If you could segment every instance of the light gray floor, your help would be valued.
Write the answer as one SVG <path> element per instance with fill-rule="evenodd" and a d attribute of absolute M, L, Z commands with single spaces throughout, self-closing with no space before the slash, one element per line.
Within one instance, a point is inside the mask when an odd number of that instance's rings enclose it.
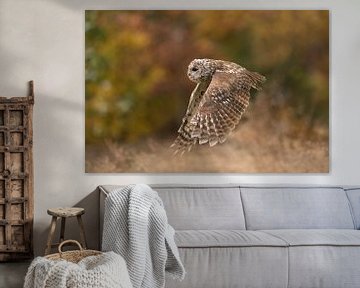
<path fill-rule="evenodd" d="M 22 262 L 4 263 L 0 263 L 0 287 L 3 288 L 19 288 L 23 287 L 24 278 L 27 271 L 28 266 L 30 265 L 30 261 Z"/>

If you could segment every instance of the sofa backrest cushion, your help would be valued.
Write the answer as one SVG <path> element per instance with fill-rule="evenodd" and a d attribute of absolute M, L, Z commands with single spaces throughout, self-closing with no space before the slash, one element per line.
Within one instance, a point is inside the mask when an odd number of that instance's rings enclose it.
<path fill-rule="evenodd" d="M 354 229 L 354 223 L 349 202 L 346 193 L 342 188 L 330 187 L 320 188 L 316 187 L 241 187 L 241 196 L 243 204 L 247 230 L 276 229 Z"/>
<path fill-rule="evenodd" d="M 349 188 L 351 189 L 346 189 L 346 192 L 351 205 L 352 210 L 354 218 L 356 229 L 360 229 L 360 188 Z"/>
<path fill-rule="evenodd" d="M 159 186 L 151 186 L 156 190 L 163 201 L 168 218 L 169 223 L 177 230 L 245 230 L 245 223 L 241 200 L 239 187 L 218 187 L 214 186 L 210 187 L 202 186 L 165 187 Z"/>

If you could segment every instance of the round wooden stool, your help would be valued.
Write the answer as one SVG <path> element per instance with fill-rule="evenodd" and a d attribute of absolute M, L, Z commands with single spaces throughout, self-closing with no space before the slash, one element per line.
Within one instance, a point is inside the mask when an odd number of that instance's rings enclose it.
<path fill-rule="evenodd" d="M 87 246 L 86 242 L 84 226 L 81 217 L 85 212 L 84 208 L 73 207 L 71 208 L 51 208 L 47 210 L 47 213 L 52 216 L 52 218 L 45 253 L 47 256 L 51 251 L 51 247 L 57 247 L 60 243 L 64 241 L 65 226 L 66 222 L 66 218 L 73 217 L 77 217 L 78 222 L 80 231 L 81 244 L 85 250 Z M 61 222 L 60 239 L 59 243 L 52 243 L 53 238 L 56 226 L 58 217 L 61 217 Z"/>

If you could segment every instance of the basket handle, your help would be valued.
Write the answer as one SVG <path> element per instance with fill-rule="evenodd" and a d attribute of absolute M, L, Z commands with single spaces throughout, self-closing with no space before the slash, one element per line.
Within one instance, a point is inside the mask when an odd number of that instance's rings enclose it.
<path fill-rule="evenodd" d="M 79 248 L 80 252 L 84 251 L 83 250 L 82 246 L 81 245 L 78 241 L 74 240 L 66 240 L 62 242 L 61 242 L 58 248 L 58 251 L 60 255 L 61 256 L 63 252 L 62 249 L 63 245 L 67 244 L 68 243 L 76 244 Z"/>

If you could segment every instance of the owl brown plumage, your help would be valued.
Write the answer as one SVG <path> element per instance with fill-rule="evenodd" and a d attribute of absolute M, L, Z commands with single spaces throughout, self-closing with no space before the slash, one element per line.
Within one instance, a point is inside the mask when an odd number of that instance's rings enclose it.
<path fill-rule="evenodd" d="M 191 95 L 186 114 L 178 131 L 178 136 L 171 146 L 175 148 L 175 153 L 189 151 L 193 145 L 207 143 L 211 146 L 224 142 L 231 131 L 236 127 L 249 103 L 250 93 L 251 88 L 259 90 L 261 84 L 265 81 L 265 77 L 255 72 L 250 72 L 236 63 L 219 60 L 207 59 L 195 59 L 189 64 L 188 71 L 188 75 L 191 81 L 198 83 Z"/>

